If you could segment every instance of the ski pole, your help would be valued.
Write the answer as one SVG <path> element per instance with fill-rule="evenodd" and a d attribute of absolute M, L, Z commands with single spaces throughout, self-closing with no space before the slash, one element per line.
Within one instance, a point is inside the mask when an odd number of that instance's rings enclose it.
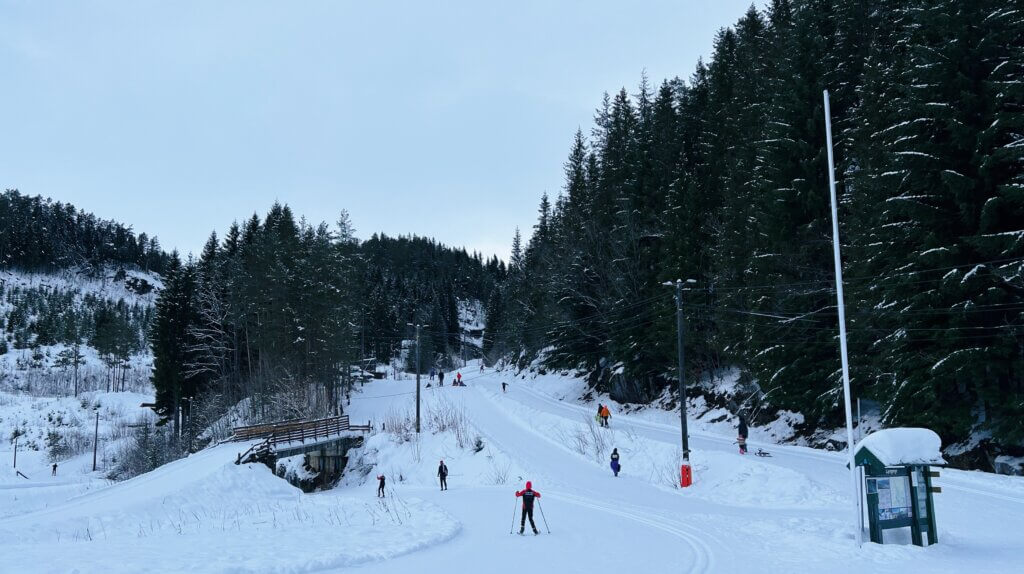
<path fill-rule="evenodd" d="M 514 523 L 518 504 L 518 500 L 517 499 L 514 503 L 512 520 L 512 524 L 510 528 L 510 534 L 513 534 L 514 530 Z"/>
<path fill-rule="evenodd" d="M 551 532 L 545 517 L 542 505 L 539 498 L 538 497 L 537 501 L 542 517 L 544 521 L 545 527 L 548 533 L 550 534 Z"/>

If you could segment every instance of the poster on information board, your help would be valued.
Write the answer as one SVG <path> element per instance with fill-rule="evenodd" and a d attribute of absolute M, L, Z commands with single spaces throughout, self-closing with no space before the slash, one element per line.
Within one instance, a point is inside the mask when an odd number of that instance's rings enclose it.
<path fill-rule="evenodd" d="M 875 479 L 875 489 L 878 495 L 878 519 L 884 521 L 903 519 L 909 519 L 911 514 L 910 487 L 908 477 L 891 477 Z"/>

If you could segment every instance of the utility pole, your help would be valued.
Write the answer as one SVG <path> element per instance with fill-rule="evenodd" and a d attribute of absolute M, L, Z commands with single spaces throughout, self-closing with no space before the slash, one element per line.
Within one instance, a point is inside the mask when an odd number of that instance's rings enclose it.
<path fill-rule="evenodd" d="M 19 437 L 15 435 L 14 450 L 14 460 L 13 465 L 16 470 L 17 462 L 17 457 L 18 443 Z"/>
<path fill-rule="evenodd" d="M 425 325 L 415 324 L 416 332 L 416 433 L 419 434 L 421 430 L 420 403 L 421 401 L 421 389 L 420 376 L 421 366 L 420 362 L 421 356 L 420 352 L 421 328 Z"/>
<path fill-rule="evenodd" d="M 420 433 L 421 429 L 420 406 L 420 395 L 421 391 L 420 376 L 420 355 L 421 325 L 416 325 L 416 432 Z"/>
<path fill-rule="evenodd" d="M 93 463 L 92 467 L 92 471 L 95 472 L 97 465 L 97 457 L 98 435 L 98 430 L 99 414 L 97 411 L 95 421 L 94 442 Z"/>
<path fill-rule="evenodd" d="M 689 460 L 688 434 L 686 400 L 685 376 L 684 335 L 684 318 L 682 302 L 683 280 L 678 280 L 674 283 L 669 282 L 664 285 L 674 285 L 676 289 L 675 298 L 676 304 L 677 326 L 678 368 L 678 390 L 680 405 L 681 438 L 683 459 L 681 464 L 680 487 L 689 487 L 692 483 L 692 471 Z M 685 283 L 696 283 L 694 279 L 688 279 Z"/>
<path fill-rule="evenodd" d="M 830 109 L 829 91 L 824 89 L 823 93 L 826 128 L 826 141 L 829 166 L 829 181 L 832 221 L 835 276 L 840 336 L 840 343 L 845 409 L 848 444 L 848 463 L 855 502 L 856 541 L 859 548 L 863 542 L 863 534 L 861 526 L 862 514 L 860 487 L 858 476 L 859 472 L 855 463 L 854 450 L 855 446 L 852 422 L 852 412 L 846 329 L 844 298 L 840 251 L 838 218 Z"/>

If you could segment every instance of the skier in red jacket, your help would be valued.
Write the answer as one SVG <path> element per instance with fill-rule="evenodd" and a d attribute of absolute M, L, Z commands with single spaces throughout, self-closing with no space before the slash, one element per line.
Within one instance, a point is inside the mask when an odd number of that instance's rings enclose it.
<path fill-rule="evenodd" d="M 516 497 L 523 497 L 523 502 L 521 524 L 521 528 L 519 534 L 523 534 L 527 517 L 529 517 L 530 523 L 535 535 L 539 533 L 534 522 L 533 513 L 533 508 L 534 498 L 538 499 L 541 497 L 540 493 L 532 489 L 532 483 L 527 480 L 524 490 L 515 492 Z"/>

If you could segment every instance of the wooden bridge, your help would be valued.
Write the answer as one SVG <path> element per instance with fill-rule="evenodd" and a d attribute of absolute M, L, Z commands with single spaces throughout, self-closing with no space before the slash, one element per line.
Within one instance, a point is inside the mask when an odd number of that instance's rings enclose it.
<path fill-rule="evenodd" d="M 272 454 L 278 457 L 283 457 L 320 451 L 330 444 L 350 438 L 352 432 L 369 432 L 372 426 L 368 421 L 366 425 L 351 425 L 348 415 L 311 420 L 295 420 L 238 427 L 234 428 L 230 441 L 248 441 L 264 439 L 237 456 L 236 465 L 263 459 Z"/>

